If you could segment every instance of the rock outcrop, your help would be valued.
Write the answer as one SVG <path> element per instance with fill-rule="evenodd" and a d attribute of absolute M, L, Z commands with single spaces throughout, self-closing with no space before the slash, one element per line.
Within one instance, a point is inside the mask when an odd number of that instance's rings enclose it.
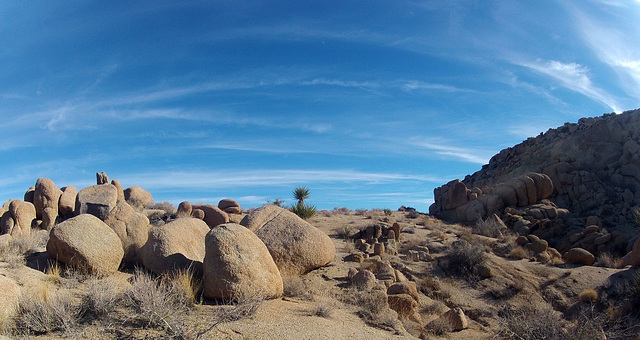
<path fill-rule="evenodd" d="M 153 198 L 150 192 L 138 186 L 134 186 L 128 188 L 124 190 L 124 197 L 127 202 L 131 205 L 135 207 L 144 208 L 148 207 L 153 202 Z"/>
<path fill-rule="evenodd" d="M 110 184 L 101 184 L 87 187 L 79 191 L 77 196 L 75 208 L 76 214 L 90 214 L 95 216 L 104 221 L 108 216 L 112 209 L 116 206 L 118 195 L 116 187 Z"/>
<path fill-rule="evenodd" d="M 193 211 L 197 210 L 201 210 L 205 214 L 203 219 L 210 228 L 212 228 L 218 225 L 230 222 L 228 214 L 223 211 L 215 205 L 205 204 L 201 204 L 199 205 L 192 205 Z"/>
<path fill-rule="evenodd" d="M 640 205 L 640 109 L 619 114 L 606 114 L 600 117 L 580 119 L 577 124 L 568 123 L 526 140 L 518 145 L 503 150 L 497 154 L 479 171 L 460 180 L 452 181 L 434 191 L 435 202 L 429 212 L 445 220 L 471 223 L 494 212 L 507 220 L 502 213 L 508 206 L 522 212 L 533 205 L 543 203 L 546 207 L 533 209 L 535 218 L 523 213 L 519 227 L 526 227 L 525 233 L 534 232 L 539 236 L 554 237 L 548 241 L 559 250 L 567 251 L 572 248 L 583 248 L 591 252 L 607 251 L 622 255 L 630 251 L 638 236 L 635 230 L 634 209 Z M 582 230 L 594 224 L 587 218 L 597 218 L 599 231 L 594 235 L 585 235 Z"/>
<path fill-rule="evenodd" d="M 105 222 L 110 227 L 113 229 L 121 240 L 124 253 L 123 263 L 130 265 L 140 264 L 139 255 L 140 248 L 147 242 L 150 227 L 148 218 L 144 215 L 135 211 L 127 202 L 123 201 L 118 203 L 114 209 L 110 213 Z"/>

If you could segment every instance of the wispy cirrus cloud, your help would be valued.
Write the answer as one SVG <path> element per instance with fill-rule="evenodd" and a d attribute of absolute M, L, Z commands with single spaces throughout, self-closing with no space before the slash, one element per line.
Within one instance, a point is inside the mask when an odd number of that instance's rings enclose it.
<path fill-rule="evenodd" d="M 615 7 L 617 15 L 610 15 L 611 19 L 605 22 L 601 21 L 602 17 L 597 18 L 574 6 L 566 4 L 569 11 L 574 19 L 573 21 L 580 35 L 590 49 L 597 55 L 599 59 L 617 72 L 622 78 L 621 88 L 630 94 L 636 97 L 640 96 L 640 28 L 637 24 L 640 20 L 640 0 L 633 2 L 605 1 L 599 2 L 607 7 Z M 623 16 L 619 10 L 624 10 Z M 615 25 L 610 24 L 615 21 Z"/>
<path fill-rule="evenodd" d="M 471 148 L 460 147 L 451 145 L 451 142 L 447 141 L 442 138 L 427 138 L 415 137 L 409 139 L 408 144 L 412 146 L 427 150 L 432 151 L 436 154 L 463 161 L 482 165 L 487 164 L 493 153 L 487 150 L 479 150 Z"/>
<path fill-rule="evenodd" d="M 517 65 L 525 67 L 550 77 L 560 82 L 565 87 L 602 103 L 608 106 L 615 111 L 620 111 L 620 107 L 613 96 L 606 91 L 595 86 L 591 80 L 588 68 L 577 63 L 565 63 L 554 60 L 543 61 L 539 59 L 533 62 L 517 60 L 512 62 Z"/>
<path fill-rule="evenodd" d="M 355 182 L 370 184 L 381 184 L 399 181 L 411 181 L 441 183 L 442 179 L 427 175 L 417 175 L 397 173 L 367 172 L 352 170 L 304 170 L 294 169 L 236 170 L 230 169 L 228 170 L 198 171 L 175 171 L 129 174 L 121 174 L 118 178 L 123 185 L 138 185 L 142 187 L 156 190 L 175 189 L 231 188 L 242 187 L 287 186 L 309 183 L 333 183 L 342 182 L 346 183 Z"/>

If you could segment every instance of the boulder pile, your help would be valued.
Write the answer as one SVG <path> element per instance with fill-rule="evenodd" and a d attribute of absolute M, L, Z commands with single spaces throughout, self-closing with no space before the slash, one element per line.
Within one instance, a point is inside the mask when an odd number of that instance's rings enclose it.
<path fill-rule="evenodd" d="M 204 296 L 215 299 L 276 298 L 283 294 L 283 275 L 296 276 L 329 264 L 337 252 L 329 236 L 288 210 L 272 205 L 261 207 L 246 214 L 235 200 L 223 199 L 217 205 L 180 203 L 176 211 L 165 204 L 153 204 L 152 194 L 137 186 L 124 189 L 117 180 L 111 180 L 103 171 L 96 175 L 97 184 L 79 190 L 72 186 L 58 188 L 50 178 L 40 178 L 25 194 L 25 200 L 9 200 L 0 209 L 0 238 L 3 242 L 38 231 L 50 234 L 45 250 L 50 258 L 80 270 L 101 275 L 111 274 L 123 267 L 143 266 L 159 276 L 177 270 L 189 270 L 202 280 Z"/>

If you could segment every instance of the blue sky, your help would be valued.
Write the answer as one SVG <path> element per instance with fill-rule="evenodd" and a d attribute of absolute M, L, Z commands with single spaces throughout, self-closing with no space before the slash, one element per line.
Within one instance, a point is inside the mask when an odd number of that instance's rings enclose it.
<path fill-rule="evenodd" d="M 74 185 L 80 188 L 95 184 L 95 172 L 103 171 L 126 187 L 138 185 L 150 191 L 156 201 L 217 203 L 220 198 L 233 197 L 245 207 L 258 206 L 276 198 L 289 200 L 295 186 L 307 186 L 311 191 L 309 202 L 323 209 L 345 206 L 351 208 L 396 208 L 404 204 L 425 212 L 433 199 L 433 188 L 479 170 L 497 152 L 547 130 L 583 117 L 640 108 L 640 1 L 535 1 L 182 1 L 8 1 L 0 3 L 0 200 L 20 198 L 38 177 L 49 177 L 59 186 Z"/>

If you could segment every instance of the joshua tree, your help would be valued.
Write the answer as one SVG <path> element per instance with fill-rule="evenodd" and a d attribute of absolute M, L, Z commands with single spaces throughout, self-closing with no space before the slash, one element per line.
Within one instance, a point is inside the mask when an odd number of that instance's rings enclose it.
<path fill-rule="evenodd" d="M 304 204 L 304 200 L 308 198 L 309 198 L 309 189 L 305 187 L 296 187 L 293 193 L 294 198 L 297 200 L 297 204 L 300 205 Z"/>

